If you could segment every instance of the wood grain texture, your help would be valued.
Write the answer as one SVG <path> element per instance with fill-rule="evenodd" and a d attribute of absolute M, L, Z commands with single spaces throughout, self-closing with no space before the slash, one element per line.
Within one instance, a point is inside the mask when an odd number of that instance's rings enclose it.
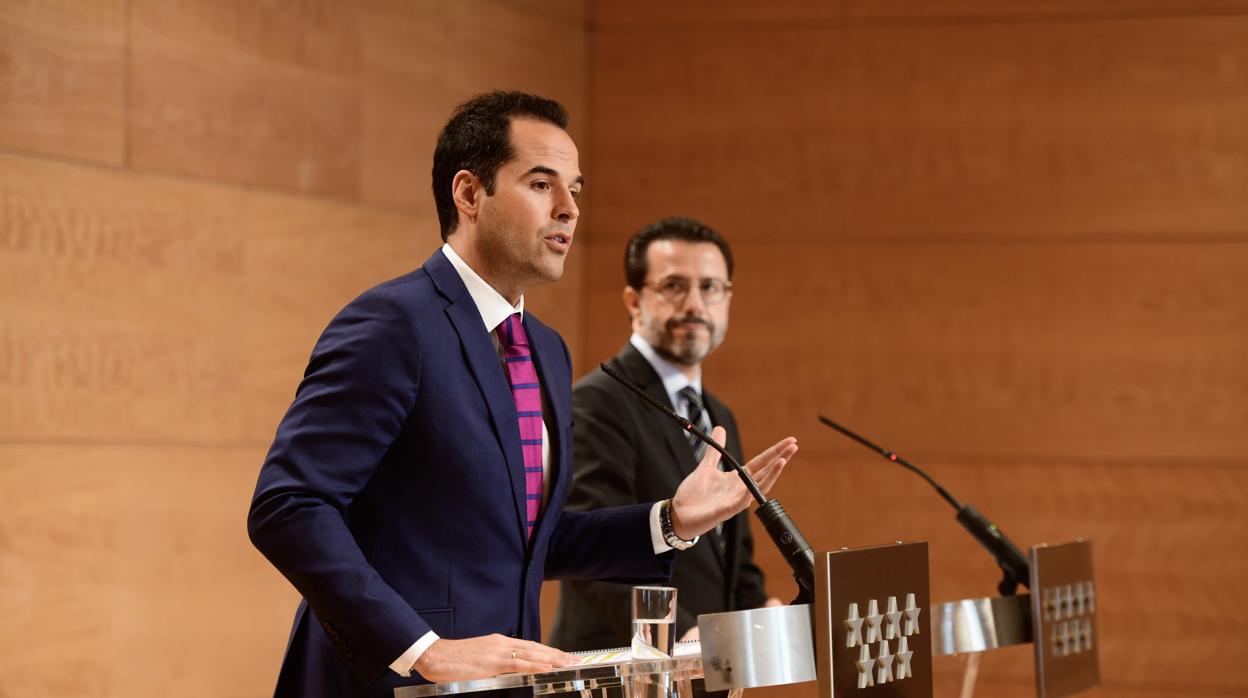
<path fill-rule="evenodd" d="M 0 250 L 6 274 L 0 275 L 0 377 L 0 422 L 5 440 L 211 442 L 266 441 L 292 396 L 316 336 L 337 310 L 364 289 L 417 267 L 438 241 L 429 220 L 365 209 L 7 156 L 0 170 Z"/>
<path fill-rule="evenodd" d="M 17 0 L 0 3 L 0 148 L 119 165 L 124 160 L 125 43 L 125 0 L 91 0 L 87 2 L 41 2 Z"/>
<path fill-rule="evenodd" d="M 585 371 L 616 351 L 629 331 L 619 297 L 621 247 L 637 228 L 664 215 L 701 217 L 731 240 L 738 266 L 729 340 L 706 364 L 706 383 L 736 409 L 748 450 L 794 432 L 803 448 L 776 492 L 818 548 L 925 539 L 931 543 L 933 599 L 992 596 L 999 572 L 927 486 L 816 423 L 824 412 L 928 468 L 957 495 L 993 516 L 1020 545 L 1085 536 L 1095 541 L 1097 581 L 1106 593 L 1101 626 L 1103 686 L 1089 696 L 1231 696 L 1248 692 L 1248 673 L 1233 665 L 1248 646 L 1233 630 L 1243 622 L 1230 589 L 1241 576 L 1248 520 L 1238 503 L 1248 485 L 1248 285 L 1248 53 L 1248 21 L 1240 4 L 1147 2 L 995 4 L 956 0 L 938 3 L 737 3 L 594 7 L 593 180 L 598 188 L 586 273 Z M 986 656 L 980 675 L 980 695 L 1034 696 L 1030 647 Z M 792 596 L 788 570 L 768 545 L 758 551 L 774 595 Z M 936 665 L 937 695 L 957 695 L 961 661 L 947 658 Z M 764 689 L 764 698 L 813 696 L 813 686 Z"/>
<path fill-rule="evenodd" d="M 734 245 L 738 266 L 730 329 L 724 346 L 706 363 L 710 384 L 735 405 L 744 425 L 814 427 L 814 415 L 824 413 L 914 456 L 958 454 L 977 459 L 1100 457 L 1155 461 L 1242 461 L 1248 444 L 1248 357 L 1248 244 L 1200 245 L 1103 244 L 1003 245 L 993 244 L 853 245 L 752 243 Z M 594 276 L 587 299 L 589 339 L 582 371 L 614 353 L 627 335 L 627 321 L 618 297 L 623 281 Z M 594 243 L 589 268 L 604 269 L 618 264 L 619 251 Z"/>
<path fill-rule="evenodd" d="M 434 137 L 456 102 L 491 87 L 531 89 L 562 99 L 573 114 L 573 136 L 584 135 L 588 49 L 585 0 L 475 0 L 450 6 L 381 0 L 269 2 L 96 0 L 86 3 L 0 3 L 0 262 L 0 616 L 0 695 L 264 695 L 272 691 L 297 595 L 245 540 L 244 514 L 267 443 L 293 394 L 317 335 L 337 310 L 364 289 L 417 267 L 440 243 L 427 180 Z M 580 339 L 582 262 L 572 257 L 565 282 L 532 290 L 527 306 L 566 334 L 575 353 Z M 68 164 L 63 159 L 87 160 L 125 169 Z"/>
<path fill-rule="evenodd" d="M 298 596 L 247 541 L 244 518 L 264 448 L 28 447 L 0 446 L 0 608 L 7 629 L 0 637 L 0 695 L 150 696 L 175 694 L 191 696 L 264 695 L 271 691 Z"/>
<path fill-rule="evenodd" d="M 583 2 L 561 2 L 548 9 L 532 3 L 480 0 L 451 4 L 366 0 L 344 3 L 314 0 L 280 4 L 180 2 L 137 2 L 133 9 L 133 115 L 131 129 L 135 167 L 423 211 L 432 211 L 429 192 L 430 157 L 437 133 L 457 103 L 492 88 L 531 90 L 562 100 L 575 115 L 581 113 L 588 65 Z"/>
<path fill-rule="evenodd" d="M 988 0 L 896 0 L 884 3 L 867 0 L 830 0 L 823 2 L 807 2 L 803 0 L 778 0 L 764 4 L 742 0 L 693 0 L 676 4 L 653 0 L 639 0 L 631 3 L 594 2 L 592 19 L 595 32 L 622 29 L 657 29 L 695 26 L 704 28 L 743 25 L 759 28 L 779 25 L 820 24 L 825 25 L 873 23 L 937 23 L 1004 22 L 1034 19 L 1076 20 L 1080 19 L 1217 14 L 1242 14 L 1248 11 L 1248 4 L 1241 0 L 1098 0 L 1094 3 L 1075 0 L 1016 0 L 1007 4 Z"/>
<path fill-rule="evenodd" d="M 1248 72 L 1248 16 L 990 25 L 685 29 L 595 34 L 594 181 L 605 192 L 595 211 L 601 238 L 621 241 L 644 222 L 678 212 L 700 216 L 757 239 L 809 240 L 1124 237 L 1184 238 L 1193 235 L 1244 239 L 1248 209 Z"/>
<path fill-rule="evenodd" d="M 353 3 L 311 0 L 295 3 L 202 2 L 187 0 L 174 2 L 135 0 L 131 7 L 131 117 L 129 123 L 132 164 L 137 168 L 310 194 L 354 199 L 360 191 L 359 39 Z"/>
<path fill-rule="evenodd" d="M 360 30 L 364 37 L 361 85 L 363 122 L 362 197 L 368 201 L 393 206 L 431 210 L 430 180 L 431 158 L 436 136 L 457 104 L 488 89 L 516 89 L 534 92 L 561 101 L 571 114 L 570 132 L 579 142 L 586 131 L 585 90 L 588 77 L 588 39 L 583 24 L 584 3 L 572 2 L 550 5 L 493 0 L 474 0 L 452 3 L 412 3 L 401 0 L 369 0 L 361 10 Z M 582 143 L 582 167 L 587 153 Z"/>

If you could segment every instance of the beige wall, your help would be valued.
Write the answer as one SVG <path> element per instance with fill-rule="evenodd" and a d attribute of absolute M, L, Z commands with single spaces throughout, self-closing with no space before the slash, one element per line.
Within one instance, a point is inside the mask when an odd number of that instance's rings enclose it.
<path fill-rule="evenodd" d="M 439 243 L 428 178 L 435 133 L 458 101 L 493 87 L 529 89 L 563 100 L 574 116 L 573 135 L 584 134 L 588 47 L 583 4 L 475 0 L 444 3 L 370 0 L 281 3 L 121 0 L 48 3 L 0 1 L 0 619 L 0 696 L 258 696 L 270 694 L 298 596 L 247 542 L 243 520 L 260 463 L 319 331 L 338 308 L 367 287 L 417 266 Z M 579 294 L 555 287 L 533 291 L 530 304 L 579 348 Z M 568 285 L 574 289 L 581 275 L 573 262 Z"/>
<path fill-rule="evenodd" d="M 955 494 L 993 516 L 1021 546 L 1085 536 L 1094 540 L 1101 605 L 1103 696 L 1222 696 L 1248 693 L 1241 591 L 1248 533 L 1248 263 L 1248 10 L 1243 3 L 1127 2 L 755 2 L 596 3 L 594 16 L 590 103 L 595 235 L 590 239 L 583 370 L 616 351 L 628 332 L 620 300 L 622 242 L 643 223 L 674 213 L 700 216 L 731 239 L 739 264 L 729 340 L 707 365 L 707 385 L 736 408 L 748 451 L 792 432 L 803 447 L 777 492 L 815 546 L 827 549 L 921 539 L 930 542 L 934 600 L 993 595 L 999 573 L 954 520 L 953 511 L 919 479 L 818 425 L 815 416 L 827 413 L 927 468 Z M 979 695 L 1033 696 L 1029 648 L 985 657 Z M 773 593 L 790 597 L 793 586 L 779 557 L 765 545 L 761 556 Z M 961 660 L 938 660 L 938 695 L 956 695 Z M 774 696 L 812 696 L 807 687 L 763 691 Z"/>
<path fill-rule="evenodd" d="M 266 3 L 128 0 L 46 3 L 0 0 L 0 619 L 0 695 L 266 695 L 271 689 L 296 595 L 247 542 L 242 521 L 258 466 L 319 329 L 356 292 L 417 265 L 438 244 L 427 175 L 434 133 L 456 102 L 489 86 L 542 91 L 567 103 L 589 177 L 586 220 L 565 281 L 533 292 L 529 302 L 567 336 L 580 371 L 615 352 L 628 330 L 619 303 L 621 244 L 635 228 L 663 214 L 696 214 L 730 236 L 740 261 L 730 340 L 708 365 L 708 384 L 737 408 L 748 448 L 794 432 L 804 447 L 778 494 L 820 548 L 922 538 L 931 542 L 934 599 L 991 595 L 997 573 L 925 485 L 816 426 L 822 411 L 903 452 L 992 516 L 1022 545 L 1089 536 L 1096 544 L 1107 696 L 1226 696 L 1248 692 L 1241 628 L 1248 617 L 1230 596 L 1245 572 L 1248 410 L 1248 9 L 1243 2 L 1140 0 L 1085 2 L 718 2 L 546 3 L 497 0 Z M 980 695 L 1029 695 L 1027 650 L 988 656 Z M 759 546 L 775 594 L 792 591 L 777 555 Z M 955 695 L 957 661 L 939 662 L 939 695 Z M 812 696 L 812 686 L 760 693 Z"/>

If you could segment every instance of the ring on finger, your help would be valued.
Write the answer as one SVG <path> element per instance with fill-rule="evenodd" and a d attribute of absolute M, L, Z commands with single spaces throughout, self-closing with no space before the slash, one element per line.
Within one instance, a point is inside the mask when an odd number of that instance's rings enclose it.
<path fill-rule="evenodd" d="M 517 653 L 515 649 L 514 648 L 511 652 L 511 659 L 513 660 L 517 659 Z"/>

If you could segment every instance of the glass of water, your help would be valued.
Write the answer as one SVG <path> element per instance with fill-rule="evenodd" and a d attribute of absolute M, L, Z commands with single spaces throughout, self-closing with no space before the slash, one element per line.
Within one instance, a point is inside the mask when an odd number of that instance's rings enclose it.
<path fill-rule="evenodd" d="M 631 648 L 634 658 L 671 658 L 675 642 L 675 624 L 677 604 L 677 589 L 673 587 L 655 586 L 637 586 L 632 588 L 632 610 L 633 632 Z"/>

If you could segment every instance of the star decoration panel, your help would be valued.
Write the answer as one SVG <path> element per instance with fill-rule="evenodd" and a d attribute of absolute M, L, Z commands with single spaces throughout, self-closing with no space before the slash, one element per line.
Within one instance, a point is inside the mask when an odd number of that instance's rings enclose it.
<path fill-rule="evenodd" d="M 887 546 L 825 553 L 817 558 L 817 650 L 820 698 L 855 695 L 874 696 L 931 697 L 931 646 L 924 609 L 930 604 L 926 543 L 901 544 Z"/>
<path fill-rule="evenodd" d="M 1092 566 L 1092 546 L 1087 540 L 1057 545 L 1041 545 L 1031 549 L 1032 579 L 1032 613 L 1035 644 L 1037 693 L 1042 698 L 1055 698 L 1080 693 L 1099 684 L 1099 644 L 1096 627 L 1098 599 Z"/>

